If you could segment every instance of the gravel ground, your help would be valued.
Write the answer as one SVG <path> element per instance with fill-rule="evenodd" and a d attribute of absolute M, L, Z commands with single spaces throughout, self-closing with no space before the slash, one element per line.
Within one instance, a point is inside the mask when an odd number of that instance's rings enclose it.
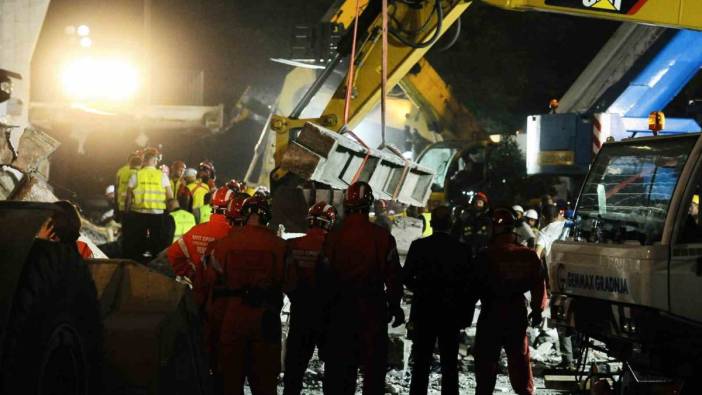
<path fill-rule="evenodd" d="M 553 367 L 562 361 L 558 351 L 557 332 L 554 328 L 538 329 L 530 328 L 528 334 L 532 345 L 530 349 L 535 385 L 537 394 L 562 394 L 566 392 L 546 389 L 543 377 L 544 370 Z M 474 372 L 474 360 L 469 351 L 475 336 L 475 325 L 466 330 L 459 355 L 459 385 L 461 394 L 474 394 L 476 384 Z M 304 383 L 303 394 L 316 395 L 322 395 L 323 364 L 317 357 L 315 353 L 306 373 Z M 411 368 L 395 369 L 389 371 L 386 378 L 386 394 L 400 395 L 409 393 L 409 386 L 411 378 Z M 512 389 L 507 374 L 507 360 L 503 350 L 500 362 L 500 369 L 495 390 L 495 394 L 515 394 Z M 435 354 L 435 362 L 430 373 L 429 394 L 440 395 L 440 366 L 438 362 L 439 356 Z M 403 327 L 390 330 L 391 336 L 404 338 L 405 331 Z M 605 354 L 592 353 L 590 361 L 601 361 L 607 359 Z M 411 341 L 405 341 L 405 359 L 407 359 L 411 348 Z M 359 378 L 356 394 L 360 394 L 362 378 Z M 250 391 L 246 387 L 245 394 L 249 395 Z M 279 387 L 279 393 L 282 393 L 282 383 Z M 409 306 L 403 306 L 407 311 Z M 476 320 L 478 315 L 476 311 Z"/>

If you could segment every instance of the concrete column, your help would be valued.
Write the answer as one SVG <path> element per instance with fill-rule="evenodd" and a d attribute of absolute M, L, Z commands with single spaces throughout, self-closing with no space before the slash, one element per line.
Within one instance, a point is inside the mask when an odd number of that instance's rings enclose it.
<path fill-rule="evenodd" d="M 4 108 L 0 108 L 0 117 L 8 112 L 7 123 L 20 126 L 13 131 L 11 139 L 16 147 L 24 127 L 29 127 L 28 116 L 28 110 L 30 98 L 30 68 L 32 56 L 48 9 L 49 0 L 0 0 L 0 68 L 10 70 L 21 74 L 23 78 L 21 81 L 14 81 L 13 99 L 7 103 Z"/>

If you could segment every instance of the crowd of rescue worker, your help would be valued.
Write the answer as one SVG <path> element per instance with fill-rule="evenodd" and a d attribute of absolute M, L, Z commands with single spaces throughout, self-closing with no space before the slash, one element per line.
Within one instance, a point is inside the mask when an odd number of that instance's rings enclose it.
<path fill-rule="evenodd" d="M 281 310 L 286 294 L 290 301 L 290 326 L 284 356 L 284 394 L 301 394 L 304 376 L 315 349 L 324 366 L 324 394 L 354 394 L 359 370 L 363 375 L 363 394 L 385 394 L 388 346 L 388 326 L 406 325 L 408 337 L 413 343 L 410 394 L 426 394 L 436 344 L 440 353 L 442 394 L 458 394 L 458 353 L 462 330 L 472 325 L 477 302 L 481 302 L 473 351 L 478 394 L 491 394 L 495 387 L 501 349 L 507 353 L 509 380 L 517 394 L 534 394 L 526 327 L 542 327 L 542 312 L 548 303 L 545 261 L 553 242 L 564 235 L 567 206 L 546 196 L 538 205 L 526 211 L 520 206 L 491 209 L 486 193 L 467 193 L 465 201 L 421 214 L 415 209 L 407 213 L 425 221 L 425 236 L 412 242 L 402 267 L 386 202 L 374 201 L 372 187 L 361 181 L 352 183 L 344 193 L 343 214 L 326 202 L 317 202 L 308 210 L 306 235 L 286 241 L 270 229 L 272 199 L 266 188 L 251 189 L 235 179 L 218 186 L 213 162 L 203 161 L 195 168 L 188 168 L 183 161 L 174 161 L 170 167 L 160 166 L 161 157 L 157 148 L 134 152 L 116 175 L 114 217 L 123 224 L 122 256 L 145 263 L 164 250 L 176 279 L 192 288 L 195 301 L 200 308 L 210 368 L 217 393 L 241 395 L 246 381 L 254 395 L 276 394 L 281 365 Z M 81 223 L 74 205 L 59 201 L 61 215 L 44 225 L 39 236 L 76 244 Z M 559 336 L 564 365 L 573 364 L 571 340 L 564 331 Z M 411 305 L 408 322 L 400 303 L 404 295 L 410 297 Z"/>

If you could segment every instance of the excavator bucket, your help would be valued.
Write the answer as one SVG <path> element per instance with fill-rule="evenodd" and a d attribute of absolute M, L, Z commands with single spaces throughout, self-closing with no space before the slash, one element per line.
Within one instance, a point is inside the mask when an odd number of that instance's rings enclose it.
<path fill-rule="evenodd" d="M 414 162 L 407 162 L 395 154 L 375 149 L 368 149 L 355 140 L 330 130 L 307 122 L 298 136 L 288 147 L 283 156 L 281 167 L 304 179 L 326 184 L 335 189 L 346 189 L 352 182 L 356 174 L 360 171 L 359 181 L 366 181 L 371 185 L 376 199 L 395 200 L 407 205 L 424 206 L 431 192 L 431 186 L 434 175 L 433 171 Z"/>
<path fill-rule="evenodd" d="M 196 307 L 187 288 L 170 278 L 131 261 L 111 260 L 90 260 L 90 269 L 97 288 L 105 330 L 105 361 L 104 394 L 138 393 L 143 394 L 210 394 L 212 390 Z"/>

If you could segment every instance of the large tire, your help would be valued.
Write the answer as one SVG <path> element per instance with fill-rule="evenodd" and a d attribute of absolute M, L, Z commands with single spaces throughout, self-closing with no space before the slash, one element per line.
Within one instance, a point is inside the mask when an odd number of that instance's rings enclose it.
<path fill-rule="evenodd" d="M 36 240 L 29 255 L 16 291 L 4 346 L 2 362 L 2 394 L 66 394 L 87 395 L 100 393 L 103 331 L 95 285 L 86 264 L 74 249 L 62 244 L 40 240 Z"/>

